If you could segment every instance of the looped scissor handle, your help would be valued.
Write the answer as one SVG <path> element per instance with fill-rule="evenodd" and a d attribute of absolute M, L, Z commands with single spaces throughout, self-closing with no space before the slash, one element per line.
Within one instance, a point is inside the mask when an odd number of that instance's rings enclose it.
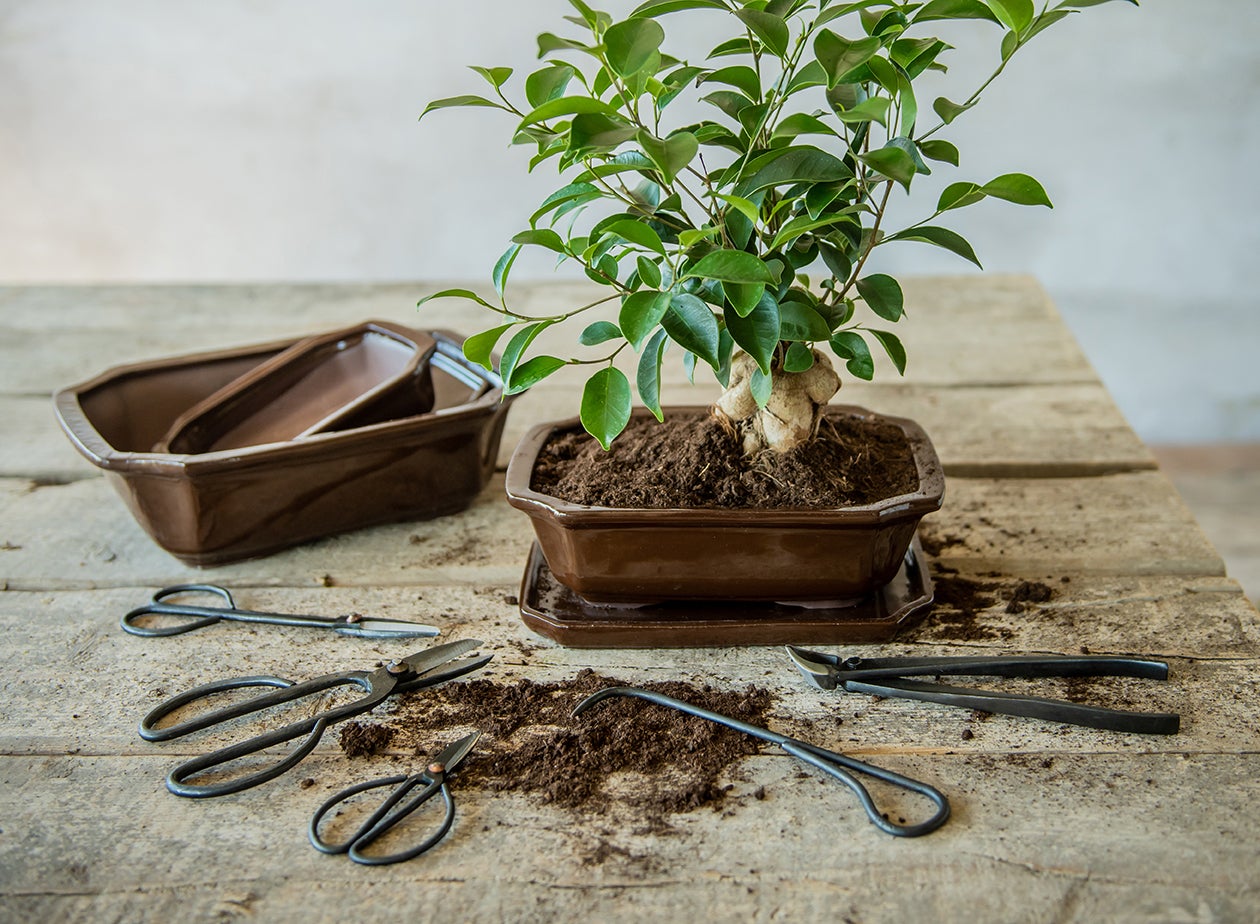
<path fill-rule="evenodd" d="M 120 620 L 120 627 L 130 634 L 143 637 L 161 637 L 181 634 L 219 623 L 223 617 L 219 615 L 207 614 L 208 607 L 182 607 L 177 604 L 166 604 L 165 599 L 185 593 L 208 593 L 219 597 L 224 601 L 226 610 L 235 609 L 235 604 L 230 592 L 226 588 L 211 584 L 190 583 L 170 586 L 154 593 L 150 602 L 126 613 Z M 168 626 L 146 627 L 137 625 L 136 620 L 147 615 L 159 615 L 179 617 L 185 620 Z"/>
<path fill-rule="evenodd" d="M 140 723 L 140 733 L 146 740 L 164 741 L 214 726 L 343 685 L 359 686 L 368 696 L 313 717 L 309 717 L 184 762 L 171 771 L 166 780 L 167 789 L 175 795 L 196 798 L 228 795 L 268 781 L 289 770 L 313 750 L 328 725 L 371 709 L 392 691 L 394 684 L 381 682 L 390 676 L 384 670 L 370 674 L 356 671 L 324 676 L 296 684 L 279 677 L 253 676 L 223 680 L 204 685 L 173 697 L 152 710 Z M 199 785 L 187 783 L 188 778 L 303 736 L 305 740 L 294 751 L 277 763 L 256 772 L 233 777 L 223 782 Z M 155 727 L 158 722 L 182 706 L 217 693 L 255 686 L 277 687 L 276 691 L 253 697 L 202 714 L 172 726 L 160 729 Z"/>
<path fill-rule="evenodd" d="M 316 849 L 328 854 L 345 854 L 355 862 L 366 865 L 386 865 L 411 859 L 429 850 L 443 838 L 452 825 L 455 813 L 454 800 L 445 782 L 445 773 L 425 773 L 408 776 L 394 776 L 369 781 L 352 786 L 332 796 L 312 816 L 308 829 L 308 839 Z M 446 812 L 440 826 L 422 842 L 407 850 L 385 855 L 367 855 L 364 850 L 418 809 L 436 794 L 441 794 Z M 397 787 L 353 834 L 341 843 L 329 843 L 320 836 L 319 827 L 327 812 L 362 792 L 389 786 Z M 420 792 L 412 794 L 416 786 L 423 786 Z"/>
<path fill-rule="evenodd" d="M 950 816 L 951 808 L 946 796 L 930 784 L 903 776 L 887 769 L 868 764 L 798 740 L 790 739 L 778 743 L 780 747 L 794 757 L 817 768 L 847 786 L 858 798 L 871 823 L 886 833 L 898 837 L 916 837 L 930 833 L 943 825 Z M 893 823 L 877 808 L 868 790 L 850 771 L 864 774 L 927 798 L 937 807 L 935 813 L 925 821 L 909 825 Z"/>

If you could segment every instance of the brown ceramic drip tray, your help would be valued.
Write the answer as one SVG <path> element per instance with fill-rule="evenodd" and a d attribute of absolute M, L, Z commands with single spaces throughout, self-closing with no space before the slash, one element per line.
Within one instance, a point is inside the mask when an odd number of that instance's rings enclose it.
<path fill-rule="evenodd" d="M 593 648 L 706 647 L 754 645 L 863 643 L 888 641 L 904 628 L 922 620 L 933 600 L 932 582 L 922 563 L 921 547 L 916 536 L 896 576 L 877 593 L 858 600 L 833 604 L 817 603 L 806 606 L 752 601 L 697 602 L 683 601 L 634 606 L 591 603 L 553 578 L 537 543 L 532 546 L 521 587 L 520 610 L 524 623 L 532 630 L 565 646 Z"/>

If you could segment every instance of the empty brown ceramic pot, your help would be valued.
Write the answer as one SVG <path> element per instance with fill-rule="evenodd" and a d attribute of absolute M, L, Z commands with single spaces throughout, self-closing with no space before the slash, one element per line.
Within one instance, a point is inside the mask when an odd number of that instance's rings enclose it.
<path fill-rule="evenodd" d="M 153 448 L 187 410 L 294 345 L 294 340 L 123 366 L 57 393 L 54 400 L 59 422 L 79 452 L 104 471 L 142 527 L 167 551 L 189 564 L 208 565 L 264 555 L 308 540 L 388 521 L 419 520 L 456 512 L 472 502 L 492 474 L 510 401 L 503 400 L 501 379 L 462 357 L 461 338 L 439 330 L 415 335 L 436 341 L 430 360 L 433 394 L 431 411 L 274 443 L 195 454 L 153 452 Z"/>
<path fill-rule="evenodd" d="M 505 481 L 509 503 L 529 515 L 551 575 L 588 601 L 607 604 L 721 599 L 833 605 L 863 597 L 886 585 L 900 569 L 921 517 L 941 507 L 945 477 L 928 435 L 912 420 L 881 415 L 853 406 L 831 406 L 826 413 L 877 418 L 900 427 L 909 442 L 919 474 L 918 490 L 871 504 L 833 509 L 621 509 L 578 505 L 531 489 L 532 472 L 539 453 L 553 433 L 579 427 L 578 419 L 541 425 L 526 433 L 511 459 Z M 675 408 L 670 413 L 702 412 L 701 408 Z"/>
<path fill-rule="evenodd" d="M 437 343 L 431 336 L 380 321 L 369 321 L 356 326 L 299 341 L 225 385 L 179 416 L 153 450 L 178 454 L 199 454 L 291 440 L 321 432 L 349 429 L 428 412 L 433 407 L 433 388 L 429 362 Z"/>

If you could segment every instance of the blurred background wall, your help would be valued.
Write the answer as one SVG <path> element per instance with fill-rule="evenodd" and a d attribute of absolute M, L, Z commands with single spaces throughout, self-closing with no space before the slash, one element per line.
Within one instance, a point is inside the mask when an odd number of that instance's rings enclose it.
<path fill-rule="evenodd" d="M 36 282 L 488 279 L 490 267 L 537 202 L 560 183 L 546 173 L 525 177 L 526 150 L 507 147 L 510 122 L 487 110 L 439 112 L 416 122 L 426 100 L 484 88 L 467 64 L 536 67 L 533 38 L 571 10 L 565 0 L 214 0 L 0 0 L 0 283 Z M 1260 195 L 1253 164 L 1260 134 L 1260 5 L 1229 0 L 1149 0 L 1139 9 L 1119 1 L 1085 11 L 1038 37 L 971 111 L 945 133 L 963 152 L 962 170 L 942 169 L 922 184 L 925 204 L 945 182 L 1023 170 L 1041 179 L 1057 206 L 1054 211 L 983 202 L 952 223 L 973 242 L 988 271 L 1031 272 L 1046 286 L 1137 430 L 1153 443 L 1260 441 L 1260 304 Z M 980 23 L 943 35 L 959 47 L 942 93 L 964 98 L 996 64 L 996 29 Z M 968 264 L 926 247 L 909 245 L 882 258 L 881 270 L 909 273 L 969 272 Z M 713 19 L 686 14 L 672 23 L 701 50 L 714 44 Z M 601 6 L 622 15 L 634 4 L 608 0 Z"/>

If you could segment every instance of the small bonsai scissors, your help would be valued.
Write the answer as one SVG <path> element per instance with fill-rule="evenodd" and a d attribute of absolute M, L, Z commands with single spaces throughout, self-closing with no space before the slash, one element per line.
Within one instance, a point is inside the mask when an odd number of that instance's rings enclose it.
<path fill-rule="evenodd" d="M 378 639 L 438 636 L 440 631 L 437 627 L 405 621 L 365 618 L 355 614 L 337 617 L 273 613 L 245 610 L 237 607 L 229 590 L 218 585 L 193 583 L 171 586 L 155 592 L 150 602 L 125 613 L 120 622 L 122 630 L 137 636 L 152 637 L 177 635 L 214 624 L 222 620 L 278 625 L 332 629 L 340 634 L 354 637 Z M 192 594 L 208 594 L 218 597 L 225 605 L 201 605 L 165 602 L 171 597 Z M 166 626 L 152 627 L 140 625 L 135 621 L 144 616 L 171 616 L 189 620 Z"/>
<path fill-rule="evenodd" d="M 1024 695 L 927 682 L 908 678 L 918 676 L 990 676 L 1031 678 L 1056 677 L 1119 676 L 1164 680 L 1169 676 L 1166 662 L 1119 657 L 1095 656 L 932 657 L 848 658 L 787 646 L 787 653 L 809 683 L 823 690 L 839 689 L 887 697 L 903 698 L 1101 729 L 1148 734 L 1174 734 L 1180 729 L 1178 714 L 1130 712 Z"/>
<path fill-rule="evenodd" d="M 312 751 L 329 725 L 367 712 L 391 695 L 429 687 L 478 669 L 490 661 L 492 654 L 453 661 L 481 645 L 481 641 L 463 640 L 437 646 L 391 663 L 374 671 L 361 670 L 332 673 L 300 683 L 273 676 L 248 676 L 221 680 L 200 686 L 173 697 L 156 707 L 139 724 L 139 735 L 147 741 L 166 741 L 343 686 L 357 686 L 365 692 L 365 696 L 180 764 L 167 775 L 166 786 L 175 795 L 189 797 L 216 797 L 241 791 L 271 780 L 292 768 Z M 189 778 L 302 736 L 307 737 L 297 749 L 275 764 L 253 772 L 232 776 L 222 782 L 199 785 L 187 783 Z M 156 727 L 159 721 L 191 703 L 227 691 L 260 686 L 279 688 L 165 727 Z"/>
<path fill-rule="evenodd" d="M 917 837 L 934 831 L 946 822 L 950 815 L 950 806 L 946 796 L 933 786 L 834 752 L 658 693 L 630 687 L 611 687 L 596 692 L 578 704 L 572 714 L 577 716 L 602 700 L 614 697 L 635 697 L 713 722 L 777 745 L 792 756 L 818 769 L 847 786 L 858 798 L 869 820 L 884 832 L 897 837 Z M 866 788 L 856 777 L 855 773 L 863 774 L 925 797 L 937 807 L 935 813 L 925 821 L 910 825 L 894 823 L 880 812 Z"/>
<path fill-rule="evenodd" d="M 472 749 L 480 734 L 474 732 L 444 748 L 421 773 L 386 777 L 357 784 L 334 795 L 315 812 L 309 823 L 308 836 L 313 847 L 326 854 L 347 854 L 352 861 L 367 865 L 386 865 L 414 858 L 436 845 L 451 828 L 455 812 L 453 798 L 447 786 L 447 779 Z M 417 845 L 407 850 L 385 855 L 368 855 L 362 851 L 409 816 L 437 794 L 441 794 L 445 807 L 445 815 L 437 830 Z M 391 786 L 396 787 L 348 839 L 340 843 L 328 843 L 319 834 L 320 823 L 333 808 L 363 792 Z M 416 787 L 422 787 L 418 793 L 411 794 Z"/>

